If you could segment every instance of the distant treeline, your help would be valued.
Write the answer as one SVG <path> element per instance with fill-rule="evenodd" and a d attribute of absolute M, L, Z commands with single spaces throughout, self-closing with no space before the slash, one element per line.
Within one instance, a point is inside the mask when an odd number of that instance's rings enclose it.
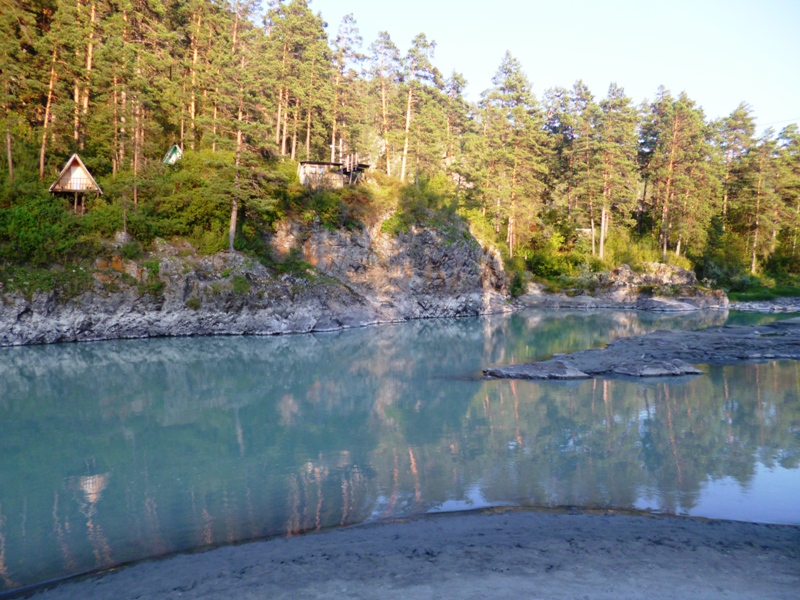
<path fill-rule="evenodd" d="M 77 151 L 108 193 L 94 207 L 111 211 L 129 201 L 155 233 L 224 237 L 228 230 L 242 236 L 242 216 L 273 213 L 291 178 L 291 168 L 278 167 L 281 160 L 333 160 L 352 152 L 400 185 L 433 186 L 473 222 L 473 231 L 540 275 L 574 274 L 584 268 L 652 258 L 687 264 L 711 281 L 722 283 L 764 272 L 777 274 L 800 271 L 797 246 L 800 221 L 800 133 L 795 125 L 757 137 L 752 112 L 743 102 L 726 118 L 710 122 L 692 99 L 660 88 L 652 101 L 636 107 L 616 83 L 599 99 L 580 80 L 569 89 L 553 88 L 536 100 L 520 63 L 506 52 L 490 87 L 475 105 L 464 99 L 465 78 L 457 72 L 445 77 L 434 65 L 435 44 L 422 33 L 402 52 L 385 31 L 365 45 L 350 14 L 330 34 L 321 14 L 315 14 L 306 0 L 270 1 L 265 11 L 253 0 L 8 0 L 0 16 L 0 95 L 6 148 L 0 202 L 0 247 L 12 245 L 25 216 L 19 207 L 47 189 L 68 156 Z M 174 142 L 191 158 L 182 176 L 165 172 L 160 159 Z M 24 260 L 26 255 L 5 251 L 2 260 Z"/>

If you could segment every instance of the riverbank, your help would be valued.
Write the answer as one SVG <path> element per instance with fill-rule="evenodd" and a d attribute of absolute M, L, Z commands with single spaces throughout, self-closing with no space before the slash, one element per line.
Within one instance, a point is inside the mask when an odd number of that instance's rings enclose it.
<path fill-rule="evenodd" d="M 578 379 L 596 376 L 614 376 L 653 377 L 703 374 L 693 364 L 732 364 L 740 362 L 791 359 L 800 359 L 800 318 L 792 318 L 760 326 L 732 326 L 714 327 L 693 331 L 657 331 L 643 335 L 616 339 L 602 349 L 585 350 L 566 355 L 556 355 L 551 360 L 485 369 L 483 375 L 494 378 L 527 379 Z"/>
<path fill-rule="evenodd" d="M 80 289 L 27 293 L 0 289 L 0 346 L 151 337 L 228 335 L 268 335 L 327 331 L 421 318 L 473 316 L 509 311 L 505 273 L 497 251 L 483 249 L 465 228 L 418 227 L 394 236 L 381 231 L 380 225 L 353 231 L 327 229 L 316 223 L 304 226 L 288 222 L 280 225 L 268 241 L 272 265 L 242 254 L 225 252 L 203 256 L 187 243 L 157 240 L 150 252 L 134 261 L 120 255 L 127 238 L 118 237 L 107 258 L 100 258 L 78 278 Z"/>
<path fill-rule="evenodd" d="M 795 599 L 800 585 L 800 527 L 582 511 L 544 512 L 512 509 L 428 516 L 402 521 L 371 524 L 294 537 L 224 547 L 198 554 L 184 554 L 141 564 L 66 583 L 33 595 L 36 600 L 61 600 L 83 597 L 104 600 L 201 598 L 208 600 L 371 598 L 562 598 L 619 599 L 726 598 Z"/>

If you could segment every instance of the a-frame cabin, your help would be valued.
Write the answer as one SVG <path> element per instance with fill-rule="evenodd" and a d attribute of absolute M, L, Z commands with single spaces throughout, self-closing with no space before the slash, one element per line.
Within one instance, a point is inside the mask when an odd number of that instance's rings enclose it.
<path fill-rule="evenodd" d="M 173 165 L 182 159 L 183 155 L 183 152 L 178 144 L 173 144 L 167 152 L 162 160 L 162 164 L 167 165 Z"/>
<path fill-rule="evenodd" d="M 74 209 L 77 213 L 77 207 L 78 195 L 88 192 L 94 192 L 99 195 L 103 194 L 102 190 L 88 170 L 83 162 L 77 154 L 73 154 L 67 162 L 55 182 L 50 186 L 49 191 L 52 193 L 72 193 L 74 196 Z"/>

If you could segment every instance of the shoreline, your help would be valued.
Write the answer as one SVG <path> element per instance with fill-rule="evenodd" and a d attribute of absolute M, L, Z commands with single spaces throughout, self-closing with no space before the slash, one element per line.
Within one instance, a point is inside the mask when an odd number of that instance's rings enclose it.
<path fill-rule="evenodd" d="M 723 312 L 733 311 L 758 314 L 789 314 L 795 312 L 800 313 L 800 298 L 792 298 L 785 302 L 768 301 L 736 303 L 732 303 L 728 306 L 695 307 L 690 310 L 674 310 L 625 304 L 601 305 L 588 305 L 579 301 L 553 304 L 529 303 L 517 300 L 502 306 L 495 302 L 490 308 L 473 312 L 388 318 L 369 318 L 362 321 L 357 319 L 338 320 L 337 315 L 332 315 L 326 323 L 317 322 L 305 323 L 296 328 L 289 327 L 260 330 L 244 330 L 233 329 L 221 331 L 210 331 L 204 327 L 198 327 L 197 331 L 183 331 L 179 333 L 166 333 L 159 331 L 160 327 L 154 328 L 153 332 L 129 334 L 90 336 L 74 336 L 67 339 L 38 339 L 34 341 L 8 341 L 0 338 L 0 348 L 7 348 L 70 343 L 88 343 L 119 340 L 135 340 L 157 338 L 226 337 L 252 336 L 265 337 L 311 333 L 327 333 L 380 325 L 405 323 L 409 321 L 445 318 L 462 318 L 488 316 L 511 313 L 529 309 L 553 311 L 630 311 L 660 314 L 685 314 L 708 311 Z M 554 298 L 561 299 L 557 294 Z M 223 312 L 220 316 L 227 317 Z"/>
<path fill-rule="evenodd" d="M 275 538 L 145 561 L 127 567 L 9 593 L 0 598 L 31 597 L 41 600 L 57 600 L 80 597 L 101 600 L 203 598 L 207 600 L 271 598 L 485 598 L 554 597 L 624 598 L 796 598 L 800 579 L 800 526 L 760 524 L 602 510 L 493 508 L 468 512 L 428 514 L 401 520 L 374 522 L 287 538 Z"/>

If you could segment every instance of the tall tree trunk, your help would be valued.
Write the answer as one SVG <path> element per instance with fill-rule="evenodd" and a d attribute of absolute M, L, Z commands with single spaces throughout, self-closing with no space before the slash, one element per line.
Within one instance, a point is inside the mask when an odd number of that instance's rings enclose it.
<path fill-rule="evenodd" d="M 39 179 L 43 181 L 45 172 L 45 166 L 47 139 L 47 133 L 51 116 L 51 111 L 54 88 L 57 76 L 55 67 L 57 59 L 57 48 L 54 48 L 52 57 L 50 75 L 43 127 L 42 138 L 39 159 Z"/>
<path fill-rule="evenodd" d="M 116 175 L 119 169 L 119 126 L 118 103 L 118 78 L 116 74 L 113 77 L 113 90 L 112 94 L 113 112 L 112 122 L 113 128 L 113 145 L 112 168 L 112 176 Z"/>
<path fill-rule="evenodd" d="M 314 81 L 314 77 L 316 61 L 316 55 L 312 60 L 312 64 L 311 75 L 309 85 L 309 96 L 307 112 L 306 127 L 305 155 L 306 160 L 310 160 L 311 140 L 311 127 L 312 121 L 313 101 Z"/>
<path fill-rule="evenodd" d="M 197 104 L 196 100 L 197 90 L 196 78 L 197 76 L 197 66 L 199 55 L 199 39 L 202 23 L 202 14 L 198 13 L 196 21 L 195 32 L 192 39 L 192 63 L 190 76 L 191 80 L 191 93 L 189 113 L 190 119 L 190 130 L 191 134 L 190 147 L 192 150 L 196 150 L 197 132 L 196 126 Z"/>
<path fill-rule="evenodd" d="M 305 156 L 306 160 L 310 160 L 311 140 L 311 125 L 312 121 L 311 116 L 311 110 L 309 110 L 307 114 L 306 132 L 305 149 Z"/>
<path fill-rule="evenodd" d="M 676 114 L 673 120 L 673 127 L 670 151 L 670 156 L 667 168 L 667 177 L 663 204 L 662 209 L 661 233 L 662 237 L 662 261 L 666 262 L 668 248 L 670 227 L 668 222 L 669 210 L 669 204 L 671 192 L 671 188 L 676 160 L 675 155 L 677 149 L 679 116 Z"/>
<path fill-rule="evenodd" d="M 339 99 L 339 91 L 341 80 L 341 73 L 337 70 L 334 87 L 334 95 L 333 108 L 332 121 L 331 144 L 331 155 L 330 162 L 335 162 L 336 139 L 337 131 L 338 114 L 337 111 Z"/>
<path fill-rule="evenodd" d="M 126 150 L 126 141 L 127 130 L 126 126 L 127 118 L 126 116 L 128 108 L 127 92 L 123 86 L 123 88 L 120 93 L 121 102 L 120 121 L 119 150 L 119 167 L 121 170 L 125 168 Z"/>
<path fill-rule="evenodd" d="M 592 256 L 596 256 L 596 226 L 593 202 L 593 196 L 590 192 L 589 199 L 590 227 L 591 229 L 592 253 Z"/>
<path fill-rule="evenodd" d="M 75 75 L 73 90 L 73 100 L 74 104 L 73 113 L 73 139 L 76 149 L 79 145 L 80 141 L 80 79 Z"/>
<path fill-rule="evenodd" d="M 186 105 L 183 99 L 186 95 L 186 86 L 184 81 L 181 87 L 182 91 L 181 95 L 180 126 L 180 134 L 179 145 L 181 150 L 184 151 L 185 131 L 185 121 Z"/>
<path fill-rule="evenodd" d="M 757 254 L 760 224 L 760 210 L 762 193 L 763 175 L 764 161 L 766 150 L 763 148 L 759 163 L 759 168 L 756 199 L 756 206 L 754 218 L 754 224 L 753 245 L 752 249 L 750 273 L 755 274 L 756 272 L 757 260 Z"/>
<path fill-rule="evenodd" d="M 283 131 L 281 137 L 281 154 L 286 156 L 287 152 L 288 130 L 288 89 L 287 91 L 286 106 L 283 112 Z"/>
<path fill-rule="evenodd" d="M 82 119 L 84 126 L 88 118 L 88 109 L 90 96 L 91 78 L 91 74 L 93 66 L 93 55 L 96 17 L 96 1 L 93 0 L 90 9 L 90 31 L 87 44 L 86 57 L 86 63 L 85 82 L 82 103 Z M 80 148 L 82 151 L 85 147 L 85 130 L 81 130 L 80 135 Z"/>
<path fill-rule="evenodd" d="M 287 56 L 287 43 L 284 41 L 281 68 L 281 81 L 279 90 L 278 107 L 276 120 L 275 141 L 276 146 L 281 142 L 280 138 L 282 119 L 282 110 L 284 99 L 284 90 L 286 91 L 287 101 L 288 99 L 288 89 L 285 90 L 285 72 Z"/>
<path fill-rule="evenodd" d="M 212 144 L 212 152 L 216 153 L 217 147 L 217 139 L 218 117 L 218 106 L 219 88 L 216 86 L 214 96 L 213 116 L 212 125 L 212 135 L 213 139 Z"/>
<path fill-rule="evenodd" d="M 387 109 L 386 86 L 386 78 L 382 76 L 381 79 L 381 89 L 382 111 L 382 130 L 386 156 L 386 168 L 387 176 L 391 176 L 391 163 L 390 150 L 388 136 L 388 118 Z"/>
<path fill-rule="evenodd" d="M 509 258 L 513 258 L 514 254 L 515 234 L 516 197 L 516 188 L 518 164 L 517 157 L 519 142 L 517 142 L 514 147 L 511 183 L 511 188 L 509 212 L 509 216 L 507 228 L 507 243 L 509 251 Z"/>
<path fill-rule="evenodd" d="M 143 119 L 141 102 L 138 97 L 133 101 L 134 121 L 134 130 L 133 167 L 133 200 L 135 205 L 138 204 L 138 176 L 140 168 L 140 159 L 143 134 L 142 129 L 142 123 Z"/>
<path fill-rule="evenodd" d="M 409 84 L 407 99 L 407 103 L 405 127 L 404 145 L 401 164 L 401 171 L 400 178 L 402 182 L 405 182 L 407 157 L 409 144 L 409 134 L 412 115 L 413 95 L 413 86 Z"/>
<path fill-rule="evenodd" d="M 300 103 L 296 102 L 294 107 L 293 124 L 292 144 L 290 157 L 293 162 L 296 157 L 298 134 L 299 107 L 299 104 Z"/>
<path fill-rule="evenodd" d="M 723 187 L 722 223 L 722 230 L 726 231 L 726 226 L 728 207 L 728 184 L 730 177 L 730 163 L 733 159 L 733 152 L 729 150 L 726 157 Z"/>
<path fill-rule="evenodd" d="M 242 85 L 240 83 L 239 95 L 237 125 L 235 165 L 235 193 L 232 199 L 231 212 L 229 228 L 229 252 L 235 252 L 234 244 L 238 218 L 240 183 L 240 176 L 239 171 L 243 140 L 242 129 L 243 115 L 243 99 L 244 97 Z M 244 67 L 244 59 L 242 59 L 242 70 Z"/>
<path fill-rule="evenodd" d="M 6 118 L 6 147 L 9 182 L 14 182 L 14 177 L 13 151 L 12 142 L 12 137 L 10 125 L 10 114 L 9 107 L 5 106 Z"/>

